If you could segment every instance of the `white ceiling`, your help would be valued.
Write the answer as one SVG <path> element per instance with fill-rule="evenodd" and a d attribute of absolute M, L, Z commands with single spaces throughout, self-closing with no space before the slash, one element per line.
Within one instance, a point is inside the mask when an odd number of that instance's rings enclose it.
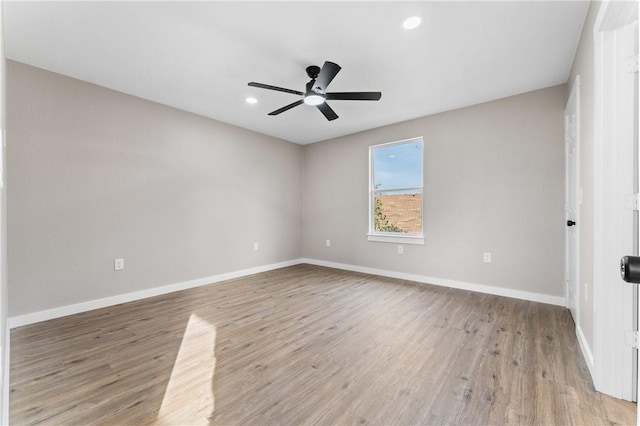
<path fill-rule="evenodd" d="M 310 143 L 567 82 L 588 5 L 584 1 L 434 2 L 236 2 L 39 2 L 5 1 L 6 54 L 8 58 L 300 144 Z M 275 117 L 266 114 L 298 99 L 295 95 L 248 87 L 250 80 L 302 91 L 308 79 L 304 69 L 311 64 L 322 66 L 325 60 L 336 62 L 343 68 L 331 84 L 328 91 L 383 91 L 380 102 L 334 101 L 329 102 L 340 118 L 329 123 L 316 108 L 302 105 Z M 411 15 L 420 15 L 424 21 L 419 28 L 408 32 L 400 24 Z M 249 95 L 259 99 L 253 106 L 244 101 Z"/>

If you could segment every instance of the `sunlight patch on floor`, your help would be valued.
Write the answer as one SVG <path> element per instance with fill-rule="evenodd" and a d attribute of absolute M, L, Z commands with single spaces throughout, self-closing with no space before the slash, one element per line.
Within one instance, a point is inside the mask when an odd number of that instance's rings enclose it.
<path fill-rule="evenodd" d="M 197 424 L 209 424 L 209 418 L 214 411 L 214 401 L 213 382 L 216 359 L 215 354 L 216 327 L 194 314 L 192 314 L 189 319 L 158 414 L 156 425 Z"/>

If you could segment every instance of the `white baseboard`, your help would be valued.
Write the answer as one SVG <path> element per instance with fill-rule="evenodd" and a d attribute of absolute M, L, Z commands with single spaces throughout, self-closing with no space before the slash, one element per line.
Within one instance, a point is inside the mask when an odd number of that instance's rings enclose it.
<path fill-rule="evenodd" d="M 124 303 L 197 287 L 210 284 L 303 263 L 377 275 L 435 285 L 460 289 L 556 305 L 565 306 L 565 298 L 561 297 L 485 285 L 425 276 L 325 261 L 313 259 L 302 258 L 211 276 L 150 289 L 103 298 L 12 317 L 8 318 L 8 325 L 10 329 L 39 322 Z"/>
<path fill-rule="evenodd" d="M 446 287 L 454 288 L 476 292 L 501 296 L 536 302 L 562 306 L 566 306 L 564 297 L 543 294 L 505 288 L 439 278 L 379 269 L 313 259 L 303 258 L 302 263 L 352 271 L 406 280 Z"/>
<path fill-rule="evenodd" d="M 10 330 L 8 324 L 5 331 L 4 360 L 4 365 L 0 367 L 3 368 L 3 377 L 1 395 L 1 418 L 0 420 L 2 425 L 9 425 L 9 405 L 10 383 Z"/>
<path fill-rule="evenodd" d="M 575 330 L 578 342 L 583 355 L 590 373 L 593 381 L 594 376 L 593 371 L 594 364 L 593 355 L 590 347 L 586 339 L 580 326 L 576 324 L 576 330 Z"/>
<path fill-rule="evenodd" d="M 206 285 L 263 272 L 295 265 L 302 263 L 302 259 L 294 259 L 292 260 L 216 275 L 140 291 L 123 294 L 60 307 L 12 317 L 8 317 L 8 325 L 10 329 L 39 322 L 88 311 L 156 296 Z"/>

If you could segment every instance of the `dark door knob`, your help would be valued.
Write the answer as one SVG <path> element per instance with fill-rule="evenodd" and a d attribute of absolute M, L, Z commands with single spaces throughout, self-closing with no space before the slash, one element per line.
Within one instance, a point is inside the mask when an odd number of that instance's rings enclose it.
<path fill-rule="evenodd" d="M 640 283 L 640 257 L 634 256 L 625 256 L 621 258 L 620 269 L 621 276 L 624 281 L 637 284 Z"/>
<path fill-rule="evenodd" d="M 571 220 L 567 220 L 567 226 L 573 226 L 577 223 L 576 222 Z"/>

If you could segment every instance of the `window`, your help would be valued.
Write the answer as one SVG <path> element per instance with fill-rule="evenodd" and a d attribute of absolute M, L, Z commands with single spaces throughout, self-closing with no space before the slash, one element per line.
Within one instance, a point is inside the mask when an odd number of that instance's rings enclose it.
<path fill-rule="evenodd" d="M 368 240 L 409 244 L 424 244 L 423 231 L 423 138 L 412 139 L 372 146 L 369 150 L 370 164 L 370 174 L 369 229 Z"/>

